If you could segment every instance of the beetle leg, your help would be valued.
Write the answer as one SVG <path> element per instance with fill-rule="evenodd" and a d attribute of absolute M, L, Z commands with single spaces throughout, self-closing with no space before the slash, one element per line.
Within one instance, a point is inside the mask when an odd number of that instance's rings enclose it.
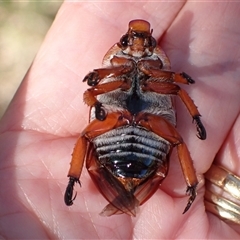
<path fill-rule="evenodd" d="M 103 122 L 98 120 L 93 120 L 83 131 L 76 144 L 73 151 L 70 166 L 69 173 L 68 171 L 69 182 L 65 192 L 64 199 L 66 205 L 72 205 L 76 195 L 73 197 L 74 183 L 80 183 L 79 179 L 82 171 L 84 161 L 86 158 L 89 159 L 88 154 L 89 156 L 89 148 L 90 140 L 116 127 L 125 125 L 129 122 L 130 116 L 127 112 L 125 113 L 113 113 L 107 114 L 107 118 Z"/>
<path fill-rule="evenodd" d="M 180 73 L 176 73 L 171 71 L 162 70 L 162 64 L 160 60 L 140 60 L 138 64 L 138 69 L 144 73 L 146 75 L 153 78 L 158 78 L 160 82 L 170 82 L 175 83 L 192 84 L 196 82 L 189 76 L 189 75 L 184 72 Z"/>
<path fill-rule="evenodd" d="M 80 136 L 74 148 L 72 155 L 71 163 L 70 164 L 70 168 L 68 173 L 68 177 L 71 177 L 78 180 L 81 174 L 85 157 L 87 150 L 88 144 L 87 140 L 84 136 Z"/>
<path fill-rule="evenodd" d="M 202 140 L 206 139 L 206 131 L 200 119 L 200 114 L 196 106 L 185 90 L 180 88 L 178 85 L 171 83 L 163 82 L 159 82 L 147 81 L 142 87 L 143 92 L 144 91 L 150 91 L 161 94 L 169 94 L 178 95 L 187 108 L 191 116 L 192 116 L 197 128 L 197 133 L 198 131 L 197 137 L 201 139 Z"/>
<path fill-rule="evenodd" d="M 190 196 L 186 207 L 183 213 L 185 213 L 190 207 L 194 200 L 196 196 L 196 189 L 198 182 L 193 164 L 193 162 L 187 147 L 182 138 L 177 131 L 174 126 L 162 117 L 147 113 L 140 113 L 136 118 L 136 122 L 141 126 L 151 131 L 160 136 L 177 148 L 178 155 L 180 163 L 187 186 L 187 192 Z"/>
<path fill-rule="evenodd" d="M 71 160 L 69 172 L 68 171 L 69 182 L 65 192 L 64 198 L 65 204 L 69 206 L 73 204 L 73 202 L 76 197 L 76 194 L 73 198 L 74 183 L 79 183 L 81 186 L 79 179 L 80 176 L 82 171 L 84 161 L 87 147 L 87 143 L 86 138 L 85 138 L 81 136 L 78 140 L 74 148 L 72 155 L 72 160 Z"/>
<path fill-rule="evenodd" d="M 135 65 L 134 61 L 131 60 L 126 58 L 116 57 L 116 56 L 111 59 L 111 61 L 112 67 L 106 68 L 95 69 L 84 77 L 83 82 L 87 81 L 87 84 L 90 86 L 95 86 L 103 79 L 107 77 L 117 77 L 130 72 L 134 69 Z"/>
<path fill-rule="evenodd" d="M 97 85 L 97 86 L 87 89 L 84 93 L 83 100 L 84 98 L 84 102 L 89 106 L 92 107 L 94 106 L 96 110 L 95 114 L 97 119 L 101 121 L 102 121 L 106 118 L 106 114 L 104 109 L 102 108 L 102 104 L 97 100 L 96 96 L 101 94 L 110 92 L 114 90 L 119 89 L 126 90 L 130 88 L 130 84 L 126 81 L 122 81 L 118 80 L 118 81 L 109 82 Z"/>
<path fill-rule="evenodd" d="M 95 105 L 97 101 L 96 96 L 101 94 L 110 92 L 114 90 L 119 89 L 126 90 L 130 88 L 130 84 L 125 81 L 121 80 L 117 80 L 119 81 L 114 81 L 101 84 L 100 84 L 97 86 L 87 89 L 84 93 L 83 99 L 86 104 L 91 107 Z"/>
<path fill-rule="evenodd" d="M 174 82 L 174 72 L 170 71 L 165 71 L 161 69 L 162 67 L 162 62 L 159 60 L 142 60 L 140 61 L 139 61 L 137 66 L 139 70 L 149 77 L 152 77 L 158 80 L 160 81 L 158 82 Z"/>
<path fill-rule="evenodd" d="M 109 131 L 115 128 L 129 124 L 129 120 L 130 122 L 132 117 L 128 112 L 112 112 L 114 113 L 109 113 L 104 121 L 100 121 L 96 119 L 89 123 L 89 124 L 85 130 L 83 130 L 82 135 L 83 136 L 84 136 L 91 141 L 92 139 Z"/>
<path fill-rule="evenodd" d="M 129 119 L 130 115 L 128 117 L 127 113 L 115 112 L 107 115 L 107 118 L 103 122 L 98 120 L 94 120 L 84 129 L 75 146 L 72 155 L 69 172 L 68 173 L 68 177 L 72 177 L 76 179 L 79 179 L 82 170 L 85 157 L 86 156 L 89 143 L 90 140 L 102 134 L 111 130 L 111 129 L 125 125 L 129 123 Z"/>

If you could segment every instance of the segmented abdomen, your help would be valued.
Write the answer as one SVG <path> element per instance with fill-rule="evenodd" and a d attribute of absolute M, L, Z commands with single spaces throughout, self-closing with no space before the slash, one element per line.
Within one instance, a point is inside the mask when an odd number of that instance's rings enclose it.
<path fill-rule="evenodd" d="M 153 172 L 161 165 L 165 165 L 166 157 L 170 149 L 170 145 L 167 141 L 155 134 L 140 127 L 130 126 L 124 126 L 110 131 L 97 137 L 93 141 L 98 157 L 99 162 L 110 170 L 116 177 L 144 178 L 148 176 Z"/>

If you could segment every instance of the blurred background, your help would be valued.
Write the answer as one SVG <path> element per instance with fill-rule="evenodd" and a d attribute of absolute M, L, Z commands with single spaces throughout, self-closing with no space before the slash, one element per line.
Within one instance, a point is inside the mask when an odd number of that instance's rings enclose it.
<path fill-rule="evenodd" d="M 10 0 L 4 1 L 0 0 L 0 118 L 1 118 L 18 87 L 33 60 L 46 34 L 54 19 L 57 12 L 63 1 L 64 0 L 32 1 Z"/>

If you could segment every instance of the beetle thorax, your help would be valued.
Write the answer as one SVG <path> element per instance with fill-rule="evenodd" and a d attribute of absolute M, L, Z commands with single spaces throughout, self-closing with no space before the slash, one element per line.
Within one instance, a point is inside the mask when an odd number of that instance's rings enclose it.
<path fill-rule="evenodd" d="M 173 103 L 174 101 L 173 96 L 169 95 L 160 94 L 148 91 L 144 92 L 141 86 L 142 82 L 147 80 L 145 75 L 140 72 L 137 68 L 137 63 L 142 59 L 138 60 L 133 57 L 127 56 L 131 59 L 135 61 L 136 65 L 135 69 L 129 74 L 124 75 L 119 78 L 112 77 L 108 77 L 102 80 L 102 83 L 113 82 L 111 81 L 122 80 L 127 79 L 130 83 L 131 87 L 127 90 L 118 89 L 107 93 L 102 94 L 97 97 L 98 101 L 102 103 L 107 112 L 123 111 L 127 110 L 133 115 L 134 115 L 140 112 L 145 112 L 161 116 L 172 123 L 175 127 L 176 121 L 175 111 Z M 92 119 L 94 119 L 94 108 L 92 111 Z M 154 56 L 150 57 L 153 58 Z"/>

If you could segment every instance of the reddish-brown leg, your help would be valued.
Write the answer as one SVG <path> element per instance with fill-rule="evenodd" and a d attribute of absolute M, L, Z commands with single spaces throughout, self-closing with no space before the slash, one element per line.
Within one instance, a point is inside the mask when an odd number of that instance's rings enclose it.
<path fill-rule="evenodd" d="M 94 87 L 87 89 L 84 93 L 83 99 L 86 104 L 91 107 L 95 106 L 95 111 L 96 119 L 103 121 L 106 117 L 106 114 L 103 108 L 102 109 L 102 104 L 97 100 L 96 96 L 100 94 L 107 93 L 117 89 L 128 90 L 130 87 L 130 83 L 127 82 L 127 80 L 120 80 L 116 81 L 100 84 Z"/>
<path fill-rule="evenodd" d="M 73 199 L 73 191 L 75 182 L 80 184 L 79 180 L 83 167 L 84 161 L 89 154 L 90 148 L 89 146 L 92 139 L 114 128 L 122 126 L 128 124 L 131 117 L 129 113 L 122 113 L 116 112 L 118 113 L 112 113 L 108 114 L 106 119 L 103 121 L 95 120 L 90 123 L 82 133 L 77 142 L 74 148 L 72 155 L 72 159 L 70 164 L 70 168 L 68 173 L 69 181 L 68 185 L 65 192 L 64 199 L 66 205 L 72 205 L 76 195 Z"/>
<path fill-rule="evenodd" d="M 202 140 L 206 139 L 206 131 L 200 119 L 200 114 L 196 106 L 185 90 L 181 89 L 178 85 L 172 83 L 162 82 L 147 81 L 142 88 L 143 91 L 150 91 L 161 94 L 167 94 L 178 95 L 181 99 L 187 108 L 190 114 L 195 122 L 197 129 L 198 134 L 196 135 Z"/>
<path fill-rule="evenodd" d="M 126 111 L 126 113 L 114 112 L 116 113 L 111 113 L 107 115 L 107 118 L 103 122 L 98 120 L 94 120 L 84 129 L 75 146 L 72 154 L 72 158 L 69 171 L 68 176 L 69 177 L 79 178 L 80 177 L 83 165 L 87 151 L 87 147 L 90 141 L 94 138 L 98 136 L 115 128 L 128 124 L 131 117 Z"/>
<path fill-rule="evenodd" d="M 128 84 L 126 80 L 119 80 L 115 81 L 101 84 L 98 85 L 88 89 L 84 92 L 83 99 L 86 104 L 91 107 L 96 105 L 97 101 L 96 96 L 101 94 L 110 92 L 114 90 L 119 89 L 126 90 L 130 88 L 130 84 Z"/>
<path fill-rule="evenodd" d="M 146 75 L 150 77 L 157 78 L 158 78 L 160 82 L 170 82 L 175 83 L 192 84 L 196 82 L 190 77 L 190 76 L 183 72 L 181 73 L 176 73 L 171 71 L 167 71 L 160 69 L 162 68 L 162 64 L 160 60 L 141 60 L 138 64 L 137 66 L 139 70 L 143 72 Z"/>
<path fill-rule="evenodd" d="M 95 86 L 103 79 L 107 77 L 116 77 L 120 76 L 124 74 L 130 73 L 135 68 L 135 64 L 134 61 L 126 58 L 116 57 L 116 56 L 111 59 L 111 61 L 112 67 L 105 68 L 95 69 L 93 71 L 86 75 L 84 79 L 83 78 L 84 83 L 86 80 L 88 84 L 90 86 Z"/>
<path fill-rule="evenodd" d="M 163 118 L 162 117 L 146 113 L 140 113 L 136 118 L 137 124 L 151 131 L 160 136 L 166 140 L 174 146 L 176 146 L 180 163 L 187 186 L 187 191 L 190 196 L 186 207 L 183 213 L 185 213 L 190 207 L 194 200 L 196 196 L 196 187 L 198 183 L 192 159 L 186 145 L 174 126 Z"/>
<path fill-rule="evenodd" d="M 79 183 L 81 185 L 79 180 L 82 170 L 85 157 L 88 147 L 89 143 L 88 143 L 86 138 L 82 136 L 77 140 L 77 141 L 72 154 L 72 159 L 70 164 L 70 168 L 68 173 L 69 181 L 68 185 L 65 192 L 64 198 L 65 204 L 69 206 L 73 204 L 73 202 L 76 197 L 76 194 L 73 198 L 73 192 L 75 183 Z"/>

